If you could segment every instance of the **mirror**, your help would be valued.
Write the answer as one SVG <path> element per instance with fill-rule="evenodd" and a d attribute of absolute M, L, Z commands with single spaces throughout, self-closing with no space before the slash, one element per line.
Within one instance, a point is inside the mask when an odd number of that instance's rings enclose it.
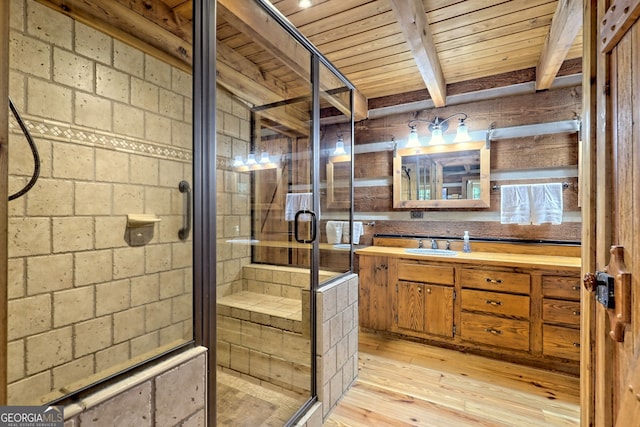
<path fill-rule="evenodd" d="M 349 208 L 351 204 L 351 155 L 347 155 L 331 156 L 326 164 L 327 190 L 326 204 L 328 208 Z"/>
<path fill-rule="evenodd" d="M 400 148 L 396 150 L 393 162 L 393 208 L 485 208 L 490 206 L 490 153 L 484 140 L 452 144 L 445 144 L 412 148 Z"/>

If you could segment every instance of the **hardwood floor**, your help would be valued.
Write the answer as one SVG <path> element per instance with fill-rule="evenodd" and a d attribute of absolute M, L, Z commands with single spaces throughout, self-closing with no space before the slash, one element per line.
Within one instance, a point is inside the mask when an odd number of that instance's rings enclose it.
<path fill-rule="evenodd" d="M 475 426 L 579 426 L 579 378 L 463 353 L 396 339 L 390 339 L 374 334 L 360 332 L 359 351 L 359 378 L 334 410 L 324 427 L 349 426 L 413 426 L 446 427 Z"/>

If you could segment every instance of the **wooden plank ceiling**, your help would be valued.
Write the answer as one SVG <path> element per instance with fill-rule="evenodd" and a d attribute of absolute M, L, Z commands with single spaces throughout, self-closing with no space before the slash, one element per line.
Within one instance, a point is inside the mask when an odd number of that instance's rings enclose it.
<path fill-rule="evenodd" d="M 358 89 L 364 103 L 376 99 L 393 99 L 402 102 L 403 94 L 424 90 L 437 107 L 447 104 L 447 89 L 456 84 L 485 80 L 524 70 L 534 70 L 530 75 L 538 90 L 549 88 L 564 61 L 579 59 L 582 53 L 582 0 L 509 0 L 312 0 L 312 6 L 303 10 L 299 5 L 299 0 L 273 0 L 272 4 L 336 66 Z M 109 25 L 121 27 L 115 32 L 127 32 L 186 64 L 191 64 L 191 26 L 192 0 L 37 0 L 51 5 L 68 14 L 79 11 L 85 20 L 107 21 Z M 221 76 L 231 76 L 236 70 L 235 80 L 244 76 L 248 94 L 268 79 L 276 86 L 286 82 L 286 76 L 278 74 L 278 65 L 273 60 L 274 55 L 282 57 L 283 52 L 272 52 L 278 46 L 272 41 L 276 37 L 265 21 L 251 31 L 252 10 L 257 9 L 250 0 L 219 0 L 218 5 L 218 64 L 223 63 Z M 147 29 L 114 19 L 114 12 L 104 15 L 103 3 L 113 3 L 153 22 Z M 250 103 L 264 103 L 270 98 L 263 88 Z M 158 43 L 158 28 L 173 35 Z M 180 46 L 176 39 L 184 40 L 184 46 Z"/>

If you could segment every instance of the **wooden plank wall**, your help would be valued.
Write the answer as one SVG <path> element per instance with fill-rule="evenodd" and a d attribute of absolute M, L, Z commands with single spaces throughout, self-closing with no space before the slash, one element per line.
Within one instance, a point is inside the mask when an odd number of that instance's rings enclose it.
<path fill-rule="evenodd" d="M 554 240 L 578 242 L 581 236 L 580 208 L 578 204 L 578 133 L 567 133 L 496 141 L 491 142 L 491 174 L 501 179 L 491 179 L 491 185 L 550 182 L 565 182 L 570 184 L 564 192 L 564 220 L 562 225 L 504 225 L 499 222 L 500 190 L 492 190 L 490 208 L 470 210 L 424 210 L 423 219 L 410 219 L 410 211 L 392 208 L 392 151 L 356 154 L 354 166 L 355 188 L 355 213 L 358 220 L 375 220 L 375 227 L 365 227 L 364 244 L 372 244 L 373 234 L 392 234 L 452 237 L 462 236 L 464 230 L 469 230 L 472 237 L 507 238 L 526 240 Z M 493 122 L 499 128 L 575 119 L 581 112 L 581 86 L 572 87 L 504 98 L 475 102 L 437 109 L 400 114 L 357 122 L 355 126 L 355 145 L 390 141 L 393 136 L 399 143 L 408 136 L 408 123 L 412 118 L 432 119 L 436 115 L 446 117 L 457 112 L 468 113 L 467 125 L 471 131 L 487 130 Z M 535 179 L 547 175 L 550 168 L 563 171 L 567 176 Z M 384 183 L 382 185 L 366 185 L 367 181 Z M 330 209 L 323 210 L 324 217 L 330 216 Z M 454 123 L 449 133 L 456 128 Z"/>

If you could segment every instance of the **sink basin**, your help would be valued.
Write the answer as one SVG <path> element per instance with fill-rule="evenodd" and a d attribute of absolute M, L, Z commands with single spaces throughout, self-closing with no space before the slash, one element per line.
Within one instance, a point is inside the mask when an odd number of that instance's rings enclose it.
<path fill-rule="evenodd" d="M 457 255 L 457 251 L 445 249 L 420 248 L 409 248 L 405 250 L 407 253 L 425 255 L 453 256 Z"/>

